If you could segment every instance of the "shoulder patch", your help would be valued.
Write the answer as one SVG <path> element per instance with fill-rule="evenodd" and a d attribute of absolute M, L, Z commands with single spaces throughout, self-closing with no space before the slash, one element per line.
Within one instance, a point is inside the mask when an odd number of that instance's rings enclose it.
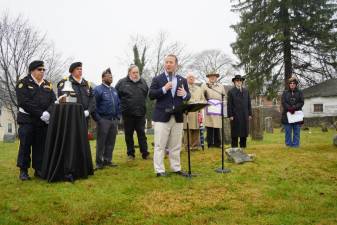
<path fill-rule="evenodd" d="M 60 81 L 58 85 L 58 87 L 63 87 L 64 83 L 63 81 Z"/>
<path fill-rule="evenodd" d="M 19 83 L 18 86 L 18 88 L 22 88 L 23 87 L 23 83 Z"/>

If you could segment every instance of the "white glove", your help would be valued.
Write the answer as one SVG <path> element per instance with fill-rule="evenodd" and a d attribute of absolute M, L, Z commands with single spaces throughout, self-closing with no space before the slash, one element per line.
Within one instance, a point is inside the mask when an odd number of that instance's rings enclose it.
<path fill-rule="evenodd" d="M 85 117 L 88 117 L 90 113 L 88 112 L 90 111 L 86 110 L 84 112 Z"/>
<path fill-rule="evenodd" d="M 45 111 L 44 111 L 41 117 L 39 118 L 47 124 L 49 123 L 50 116 L 49 112 Z"/>

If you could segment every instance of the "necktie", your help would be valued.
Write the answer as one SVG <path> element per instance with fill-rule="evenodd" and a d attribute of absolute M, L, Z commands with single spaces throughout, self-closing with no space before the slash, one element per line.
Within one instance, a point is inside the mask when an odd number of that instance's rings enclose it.
<path fill-rule="evenodd" d="M 174 75 L 170 72 L 168 73 L 169 81 L 170 82 L 172 82 L 173 76 Z M 171 89 L 171 93 L 173 97 L 174 95 L 173 90 L 173 86 Z"/>

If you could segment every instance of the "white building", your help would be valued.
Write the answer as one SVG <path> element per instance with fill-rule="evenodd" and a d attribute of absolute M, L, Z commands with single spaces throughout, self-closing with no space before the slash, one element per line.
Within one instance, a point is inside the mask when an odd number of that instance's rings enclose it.
<path fill-rule="evenodd" d="M 303 90 L 304 98 L 305 103 L 303 108 L 304 116 L 305 118 L 320 117 L 326 117 L 337 116 L 337 78 L 331 79 L 311 87 L 307 88 Z"/>
<path fill-rule="evenodd" d="M 15 126 L 14 121 L 11 114 L 9 110 L 8 110 L 4 107 L 0 105 L 0 141 L 3 141 L 3 138 L 5 134 L 10 134 L 14 135 L 15 133 Z"/>

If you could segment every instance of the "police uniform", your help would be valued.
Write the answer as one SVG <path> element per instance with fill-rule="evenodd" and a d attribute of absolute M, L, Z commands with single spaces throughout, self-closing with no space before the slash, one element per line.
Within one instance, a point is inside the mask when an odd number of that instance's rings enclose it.
<path fill-rule="evenodd" d="M 62 90 L 66 81 L 68 80 L 72 83 L 72 87 L 75 93 L 76 93 L 77 103 L 81 104 L 83 107 L 84 111 L 87 109 L 92 116 L 95 111 L 95 99 L 94 97 L 92 88 L 90 83 L 84 79 L 82 78 L 81 82 L 80 83 L 74 79 L 72 75 L 66 77 L 59 82 L 57 86 L 58 92 L 58 97 L 62 96 L 64 94 Z"/>
<path fill-rule="evenodd" d="M 32 166 L 35 170 L 35 175 L 39 175 L 41 169 L 44 150 L 45 141 L 48 127 L 47 123 L 41 120 L 42 114 L 46 111 L 50 113 L 53 105 L 56 99 L 55 94 L 53 91 L 51 83 L 45 80 L 39 85 L 34 81 L 33 76 L 29 74 L 18 82 L 16 89 L 16 93 L 19 109 L 17 116 L 17 121 L 19 125 L 19 131 L 18 129 L 20 143 L 17 161 L 17 166 L 26 174 L 26 178 L 30 179 L 27 172 L 31 161 L 30 152 L 32 147 Z"/>

